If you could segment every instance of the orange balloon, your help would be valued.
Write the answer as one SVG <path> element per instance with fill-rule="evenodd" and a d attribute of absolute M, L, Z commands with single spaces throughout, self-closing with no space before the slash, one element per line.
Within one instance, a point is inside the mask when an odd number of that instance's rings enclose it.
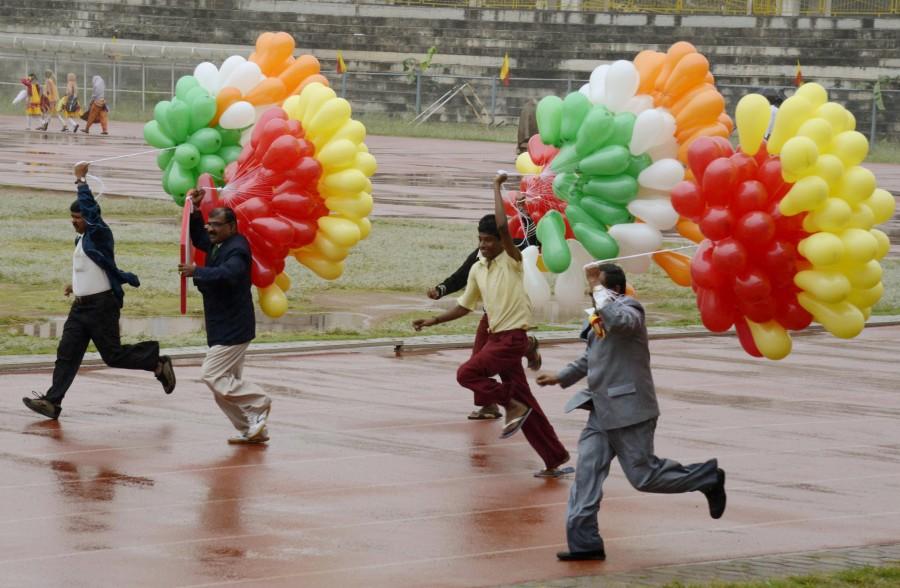
<path fill-rule="evenodd" d="M 727 113 L 723 112 L 718 117 L 717 121 L 725 126 L 728 130 L 729 136 L 733 132 L 734 128 L 734 123 L 730 116 Z"/>
<path fill-rule="evenodd" d="M 309 84 L 318 82 L 322 84 L 327 87 L 329 86 L 329 82 L 323 75 L 319 74 L 314 74 L 304 79 L 300 84 L 294 91 L 293 94 L 298 94 Z"/>
<path fill-rule="evenodd" d="M 679 41 L 671 46 L 667 51 L 664 63 L 655 84 L 655 90 L 661 92 L 678 62 L 687 55 L 693 53 L 697 53 L 696 49 L 692 44 L 685 41 Z"/>
<path fill-rule="evenodd" d="M 719 114 L 723 111 L 725 106 L 724 99 L 718 91 L 708 91 L 699 94 L 680 112 L 676 116 L 676 124 L 678 128 L 683 128 L 708 124 L 717 120 Z"/>
<path fill-rule="evenodd" d="M 633 298 L 637 298 L 636 291 L 630 283 L 626 283 L 626 285 L 625 294 Z"/>
<path fill-rule="evenodd" d="M 706 91 L 717 91 L 714 85 L 705 83 L 691 89 L 683 95 L 674 103 L 673 103 L 669 109 L 672 114 L 676 117 L 693 99 L 693 98 Z"/>
<path fill-rule="evenodd" d="M 677 232 L 682 236 L 696 243 L 700 243 L 705 238 L 698 225 L 689 219 L 682 217 L 676 225 Z"/>
<path fill-rule="evenodd" d="M 214 126 L 218 124 L 219 119 L 228 107 L 241 99 L 242 95 L 241 91 L 237 88 L 231 87 L 226 87 L 221 89 L 216 97 L 217 107 L 217 111 L 215 116 L 209 126 Z"/>
<path fill-rule="evenodd" d="M 665 54 L 656 51 L 648 50 L 643 50 L 635 56 L 633 62 L 636 69 L 638 70 L 640 78 L 640 84 L 636 94 L 648 94 L 654 89 L 656 79 L 663 66 L 665 59 Z"/>
<path fill-rule="evenodd" d="M 710 70 L 705 77 L 704 81 L 710 84 L 715 84 L 715 79 L 713 75 Z"/>
<path fill-rule="evenodd" d="M 279 77 L 283 82 L 288 94 L 296 93 L 297 88 L 303 80 L 313 75 L 320 73 L 320 65 L 318 60 L 312 55 L 302 55 L 280 74 Z"/>
<path fill-rule="evenodd" d="M 693 88 L 703 84 L 706 75 L 709 71 L 709 63 L 706 57 L 698 53 L 692 53 L 681 58 L 673 69 L 664 87 L 662 104 L 663 106 L 674 103 L 680 97 Z"/>
<path fill-rule="evenodd" d="M 243 99 L 255 106 L 260 106 L 283 101 L 288 94 L 283 81 L 279 78 L 275 77 L 265 79 L 252 89 Z"/>
<path fill-rule="evenodd" d="M 264 75 L 268 77 L 276 76 L 287 66 L 286 61 L 291 57 L 295 47 L 294 37 L 285 32 L 272 33 L 267 32 L 260 35 L 257 40 L 255 53 L 251 56 L 250 60 L 257 64 Z"/>
<path fill-rule="evenodd" d="M 678 285 L 688 288 L 691 284 L 690 266 L 691 258 L 678 252 L 670 251 L 666 251 L 653 254 L 653 260 L 665 271 L 672 281 Z"/>
<path fill-rule="evenodd" d="M 686 128 L 678 128 L 676 135 L 676 141 L 680 144 L 690 143 L 695 139 L 701 136 L 720 136 L 726 138 L 731 134 L 726 126 L 716 120 L 715 122 Z"/>

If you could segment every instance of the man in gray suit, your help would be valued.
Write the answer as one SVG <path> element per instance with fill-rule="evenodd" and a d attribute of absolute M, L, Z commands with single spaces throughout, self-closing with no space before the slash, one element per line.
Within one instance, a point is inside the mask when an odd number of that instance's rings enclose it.
<path fill-rule="evenodd" d="M 557 553 L 557 557 L 562 561 L 605 560 L 604 544 L 599 532 L 597 519 L 604 481 L 608 474 L 612 458 L 617 457 L 628 480 L 638 491 L 658 493 L 679 493 L 699 490 L 707 496 L 710 515 L 715 519 L 721 517 L 726 506 L 725 472 L 717 467 L 717 459 L 687 466 L 654 455 L 654 433 L 659 412 L 650 366 L 648 339 L 643 306 L 637 301 L 625 295 L 626 281 L 624 271 L 615 264 L 603 264 L 590 269 L 588 276 L 593 289 L 595 317 L 581 335 L 589 341 L 583 355 L 556 374 L 541 373 L 536 380 L 540 386 L 557 385 L 568 387 L 587 376 L 589 388 L 575 394 L 565 407 L 566 413 L 580 407 L 591 412 L 579 440 L 575 481 L 571 489 L 567 512 L 567 539 L 569 551 Z"/>

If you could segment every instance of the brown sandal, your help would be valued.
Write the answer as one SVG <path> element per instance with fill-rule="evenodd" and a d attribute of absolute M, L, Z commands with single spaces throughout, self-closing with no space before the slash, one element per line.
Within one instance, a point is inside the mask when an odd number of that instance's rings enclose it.
<path fill-rule="evenodd" d="M 529 336 L 529 346 L 525 356 L 528 361 L 527 366 L 530 369 L 536 371 L 540 369 L 542 364 L 542 359 L 540 353 L 538 352 L 539 346 L 539 340 L 533 336 Z"/>

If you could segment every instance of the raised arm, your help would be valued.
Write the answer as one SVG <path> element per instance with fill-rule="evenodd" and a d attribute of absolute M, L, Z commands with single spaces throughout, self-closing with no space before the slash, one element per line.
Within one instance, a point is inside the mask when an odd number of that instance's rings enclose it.
<path fill-rule="evenodd" d="M 521 253 L 509 233 L 508 222 L 502 200 L 501 189 L 502 185 L 508 178 L 505 173 L 499 173 L 494 179 L 493 184 L 495 208 L 495 216 L 498 232 L 505 252 L 512 258 L 517 261 L 522 261 Z"/>
<path fill-rule="evenodd" d="M 189 229 L 191 241 L 194 247 L 207 253 L 211 250 L 212 245 L 207 232 L 205 226 L 200 209 L 200 204 L 203 197 L 203 190 L 192 189 L 187 193 L 186 197 L 191 199 L 193 209 L 190 218 L 190 222 Z"/>

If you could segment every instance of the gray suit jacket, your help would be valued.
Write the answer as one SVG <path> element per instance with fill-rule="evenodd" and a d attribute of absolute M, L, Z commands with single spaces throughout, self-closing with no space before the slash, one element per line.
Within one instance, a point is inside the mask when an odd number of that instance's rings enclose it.
<path fill-rule="evenodd" d="M 583 355 L 556 374 L 563 388 L 568 387 L 587 376 L 589 388 L 575 394 L 566 405 L 565 409 L 567 413 L 577 408 L 586 408 L 595 410 L 602 428 L 608 430 L 625 427 L 660 416 L 651 372 L 647 332 L 643 307 L 635 299 L 625 296 L 609 304 L 599 311 L 606 333 L 605 338 L 599 338 L 590 327 L 586 328 L 588 343 Z"/>

